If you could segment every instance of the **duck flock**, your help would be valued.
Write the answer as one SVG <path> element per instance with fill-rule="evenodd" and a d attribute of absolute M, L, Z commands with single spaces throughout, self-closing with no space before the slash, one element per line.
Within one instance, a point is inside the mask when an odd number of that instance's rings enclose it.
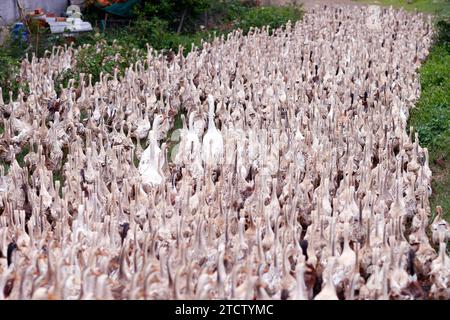
<path fill-rule="evenodd" d="M 325 7 L 305 15 L 302 21 L 277 30 L 255 29 L 244 36 L 240 30 L 204 43 L 187 54 L 165 55 L 148 48 L 147 58 L 129 67 L 123 76 L 102 74 L 96 84 L 89 75 L 81 75 L 77 86 L 72 79 L 67 87 L 57 87 L 57 77 L 74 66 L 79 48 L 55 48 L 43 58 L 22 61 L 21 76 L 31 89 L 8 104 L 0 100 L 0 115 L 4 130 L 0 138 L 0 159 L 11 166 L 0 169 L 0 299 L 450 299 L 450 260 L 445 250 L 450 232 L 439 206 L 433 220 L 429 203 L 431 174 L 427 149 L 420 146 L 417 133 L 406 126 L 409 113 L 421 91 L 416 70 L 427 56 L 433 33 L 429 17 L 378 7 Z M 27 150 L 21 166 L 15 157 Z M 182 119 L 182 128 L 174 130 L 176 119 Z"/>

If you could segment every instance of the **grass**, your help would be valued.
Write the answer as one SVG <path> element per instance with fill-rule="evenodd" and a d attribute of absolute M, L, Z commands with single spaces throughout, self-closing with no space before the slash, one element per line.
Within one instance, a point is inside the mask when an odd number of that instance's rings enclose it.
<path fill-rule="evenodd" d="M 16 159 L 21 168 L 22 167 L 23 167 L 25 163 L 24 159 L 27 154 L 28 154 L 30 150 L 29 145 L 25 145 L 20 152 L 16 155 Z"/>
<path fill-rule="evenodd" d="M 392 6 L 395 8 L 403 8 L 406 10 L 412 11 L 415 10 L 428 13 L 438 13 L 449 12 L 449 0 L 414 0 L 410 1 L 406 0 L 357 0 L 357 1 L 366 3 L 371 4 L 375 4 L 387 6 Z"/>
<path fill-rule="evenodd" d="M 432 184 L 433 193 L 430 202 L 433 211 L 437 205 L 441 205 L 449 222 L 450 218 L 450 111 L 449 107 L 450 101 L 450 45 L 447 43 L 436 43 L 432 49 L 428 58 L 420 69 L 420 79 L 422 90 L 420 98 L 415 108 L 412 109 L 409 121 L 409 125 L 414 127 L 419 134 L 420 143 L 429 149 L 430 157 L 430 167 L 433 173 Z"/>

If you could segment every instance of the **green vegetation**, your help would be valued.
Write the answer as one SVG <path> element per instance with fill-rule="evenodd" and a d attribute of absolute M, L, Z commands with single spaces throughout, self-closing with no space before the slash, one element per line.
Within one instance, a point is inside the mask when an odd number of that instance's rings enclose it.
<path fill-rule="evenodd" d="M 429 148 L 430 158 L 430 166 L 433 173 L 431 205 L 433 210 L 438 205 L 442 206 L 448 220 L 450 220 L 450 102 L 450 22 L 447 20 L 441 20 L 436 25 L 436 32 L 435 43 L 426 62 L 420 68 L 421 95 L 416 107 L 412 109 L 409 121 L 409 125 L 413 127 L 418 132 L 421 145 Z"/>
<path fill-rule="evenodd" d="M 125 69 L 144 56 L 143 51 L 133 48 L 129 48 L 124 44 L 120 45 L 117 41 L 108 42 L 98 33 L 91 37 L 97 45 L 90 44 L 80 49 L 78 55 L 75 57 L 76 61 L 75 68 L 66 70 L 66 71 L 58 75 L 55 82 L 56 86 L 56 90 L 59 95 L 60 91 L 59 87 L 61 83 L 66 88 L 70 79 L 75 79 L 75 85 L 78 81 L 81 73 L 87 75 L 91 74 L 93 83 L 99 81 L 101 73 L 114 74 L 114 70 L 118 68 L 118 76 L 122 76 Z M 97 50 L 98 47 L 102 50 Z"/>
<path fill-rule="evenodd" d="M 20 62 L 24 57 L 24 46 L 18 41 L 11 41 L 9 38 L 4 45 L 4 46 L 0 48 L 0 86 L 3 90 L 3 98 L 6 104 L 9 100 L 10 90 L 13 94 L 13 96 L 17 96 L 20 88 L 25 91 L 27 90 L 24 84 L 20 81 L 19 76 Z"/>
<path fill-rule="evenodd" d="M 289 20 L 294 22 L 301 19 L 303 13 L 299 7 L 290 6 L 286 7 L 256 7 L 246 11 L 236 20 L 234 26 L 239 28 L 243 30 L 244 32 L 248 31 L 250 27 L 256 27 L 260 28 L 265 26 L 269 26 L 273 29 L 277 28 L 284 24 Z"/>
<path fill-rule="evenodd" d="M 16 159 L 18 163 L 21 167 L 23 167 L 25 163 L 25 159 L 24 159 L 26 155 L 30 152 L 30 148 L 29 145 L 25 145 L 20 152 L 16 155 Z"/>

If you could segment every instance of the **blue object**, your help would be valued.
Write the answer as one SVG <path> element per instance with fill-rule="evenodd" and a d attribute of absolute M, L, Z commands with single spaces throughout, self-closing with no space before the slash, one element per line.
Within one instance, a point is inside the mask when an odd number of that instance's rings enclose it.
<path fill-rule="evenodd" d="M 17 23 L 15 23 L 12 29 L 11 33 L 12 35 L 12 39 L 16 41 L 28 42 L 28 34 L 26 29 L 23 23 L 19 22 Z"/>

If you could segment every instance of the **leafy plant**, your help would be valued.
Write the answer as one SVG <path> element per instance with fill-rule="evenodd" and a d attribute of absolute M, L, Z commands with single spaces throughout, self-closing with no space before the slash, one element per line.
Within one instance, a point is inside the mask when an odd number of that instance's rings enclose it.
<path fill-rule="evenodd" d="M 209 8 L 214 1 L 210 0 L 158 0 L 156 1 L 144 1 L 135 8 L 135 14 L 141 19 L 150 20 L 154 17 L 158 17 L 158 18 L 166 21 L 168 26 L 171 31 L 182 31 L 183 24 L 188 20 L 191 20 L 198 17 L 202 13 Z"/>
<path fill-rule="evenodd" d="M 15 98 L 21 88 L 25 93 L 28 90 L 27 85 L 21 81 L 19 76 L 20 62 L 25 56 L 27 47 L 21 38 L 15 39 L 8 38 L 0 48 L 0 87 L 2 88 L 3 98 L 6 103 L 9 103 L 10 91 Z"/>
<path fill-rule="evenodd" d="M 269 26 L 272 30 L 280 27 L 290 20 L 290 21 L 294 22 L 301 19 L 303 13 L 300 7 L 294 6 L 287 6 L 285 7 L 258 7 L 250 8 L 242 13 L 239 17 L 234 24 L 234 26 L 239 28 L 246 32 L 252 27 L 260 27 Z"/>

